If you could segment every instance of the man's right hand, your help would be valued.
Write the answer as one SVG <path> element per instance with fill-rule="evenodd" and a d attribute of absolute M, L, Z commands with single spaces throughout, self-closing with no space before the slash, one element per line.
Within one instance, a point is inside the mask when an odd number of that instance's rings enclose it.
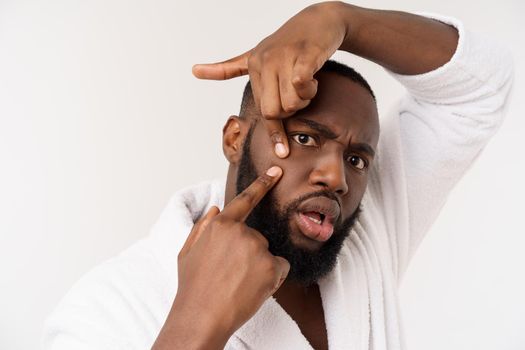
<path fill-rule="evenodd" d="M 277 290 L 287 277 L 290 266 L 287 260 L 281 257 L 272 255 L 268 250 L 268 242 L 262 234 L 246 225 L 245 221 L 253 209 L 282 176 L 282 170 L 278 167 L 272 167 L 264 174 L 260 176 L 248 187 L 228 204 L 220 214 L 218 207 L 213 207 L 194 226 L 178 256 L 178 288 L 176 297 L 169 315 L 153 347 L 154 349 L 175 348 L 193 349 L 204 347 L 208 349 L 218 348 L 222 349 L 231 335 L 255 314 L 265 301 Z"/>

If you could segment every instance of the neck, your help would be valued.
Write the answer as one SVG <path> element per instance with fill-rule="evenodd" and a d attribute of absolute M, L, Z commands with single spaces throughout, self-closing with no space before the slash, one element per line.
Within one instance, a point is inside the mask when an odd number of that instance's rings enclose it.
<path fill-rule="evenodd" d="M 285 281 L 277 291 L 273 295 L 280 304 L 282 304 L 292 300 L 302 300 L 310 298 L 314 295 L 316 295 L 319 289 L 318 284 L 314 284 L 307 287 L 297 282 Z"/>

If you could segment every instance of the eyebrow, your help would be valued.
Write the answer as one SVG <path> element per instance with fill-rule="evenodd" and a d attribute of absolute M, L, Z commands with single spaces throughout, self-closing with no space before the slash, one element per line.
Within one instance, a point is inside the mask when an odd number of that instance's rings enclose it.
<path fill-rule="evenodd" d="M 324 137 L 328 139 L 336 139 L 337 135 L 328 127 L 315 121 L 308 119 L 299 117 L 294 119 L 296 121 L 304 124 L 321 134 Z M 365 143 L 352 143 L 351 146 L 352 149 L 365 153 L 372 157 L 376 156 L 373 148 L 369 144 Z"/>
<path fill-rule="evenodd" d="M 356 143 L 351 145 L 351 148 L 355 149 L 363 153 L 366 153 L 373 158 L 374 156 L 375 158 L 375 152 L 374 150 L 369 144 L 365 143 Z"/>
<path fill-rule="evenodd" d="M 305 124 L 312 129 L 317 131 L 318 132 L 324 137 L 330 139 L 336 139 L 337 135 L 330 129 L 324 125 L 314 121 L 304 118 L 297 118 L 294 120 L 302 123 Z"/>

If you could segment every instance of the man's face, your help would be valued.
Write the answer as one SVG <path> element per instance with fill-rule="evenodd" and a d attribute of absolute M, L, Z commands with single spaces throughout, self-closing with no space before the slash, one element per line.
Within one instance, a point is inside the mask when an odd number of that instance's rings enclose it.
<path fill-rule="evenodd" d="M 348 78 L 332 73 L 322 73 L 317 75 L 319 82 L 319 93 L 309 106 L 284 122 L 290 145 L 290 154 L 285 160 L 275 157 L 264 125 L 258 120 L 254 121 L 244 142 L 242 158 L 239 165 L 237 180 L 237 194 L 247 187 L 257 176 L 273 165 L 278 165 L 284 169 L 283 177 L 254 210 L 246 221 L 249 226 L 258 230 L 269 240 L 269 251 L 290 261 L 291 268 L 288 278 L 306 285 L 314 283 L 332 269 L 343 242 L 359 212 L 359 205 L 366 188 L 369 168 L 372 164 L 379 134 L 379 128 L 375 103 L 368 91 Z"/>

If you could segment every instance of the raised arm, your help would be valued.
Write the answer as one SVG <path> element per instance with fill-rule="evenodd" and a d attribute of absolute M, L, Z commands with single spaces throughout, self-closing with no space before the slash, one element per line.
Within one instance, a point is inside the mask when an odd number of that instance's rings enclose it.
<path fill-rule="evenodd" d="M 337 49 L 344 50 L 375 62 L 392 71 L 401 74 L 418 74 L 430 71 L 446 63 L 455 52 L 458 36 L 455 28 L 432 19 L 402 12 L 367 9 L 340 2 L 328 2 L 309 6 L 293 17 L 274 33 L 266 38 L 251 50 L 239 56 L 223 62 L 205 65 L 194 65 L 193 72 L 198 78 L 209 79 L 228 79 L 249 73 L 256 102 L 267 121 L 268 134 L 276 145 L 275 149 L 278 156 L 285 157 L 288 153 L 288 145 L 280 119 L 287 117 L 308 105 L 317 92 L 317 82 L 313 76 Z"/>
<path fill-rule="evenodd" d="M 342 8 L 341 15 L 346 26 L 346 35 L 340 49 L 370 60 L 395 73 L 407 75 L 421 74 L 435 69 L 448 62 L 456 50 L 458 39 L 458 33 L 454 27 L 432 19 L 404 12 L 366 9 L 346 4 L 339 4 Z"/>

